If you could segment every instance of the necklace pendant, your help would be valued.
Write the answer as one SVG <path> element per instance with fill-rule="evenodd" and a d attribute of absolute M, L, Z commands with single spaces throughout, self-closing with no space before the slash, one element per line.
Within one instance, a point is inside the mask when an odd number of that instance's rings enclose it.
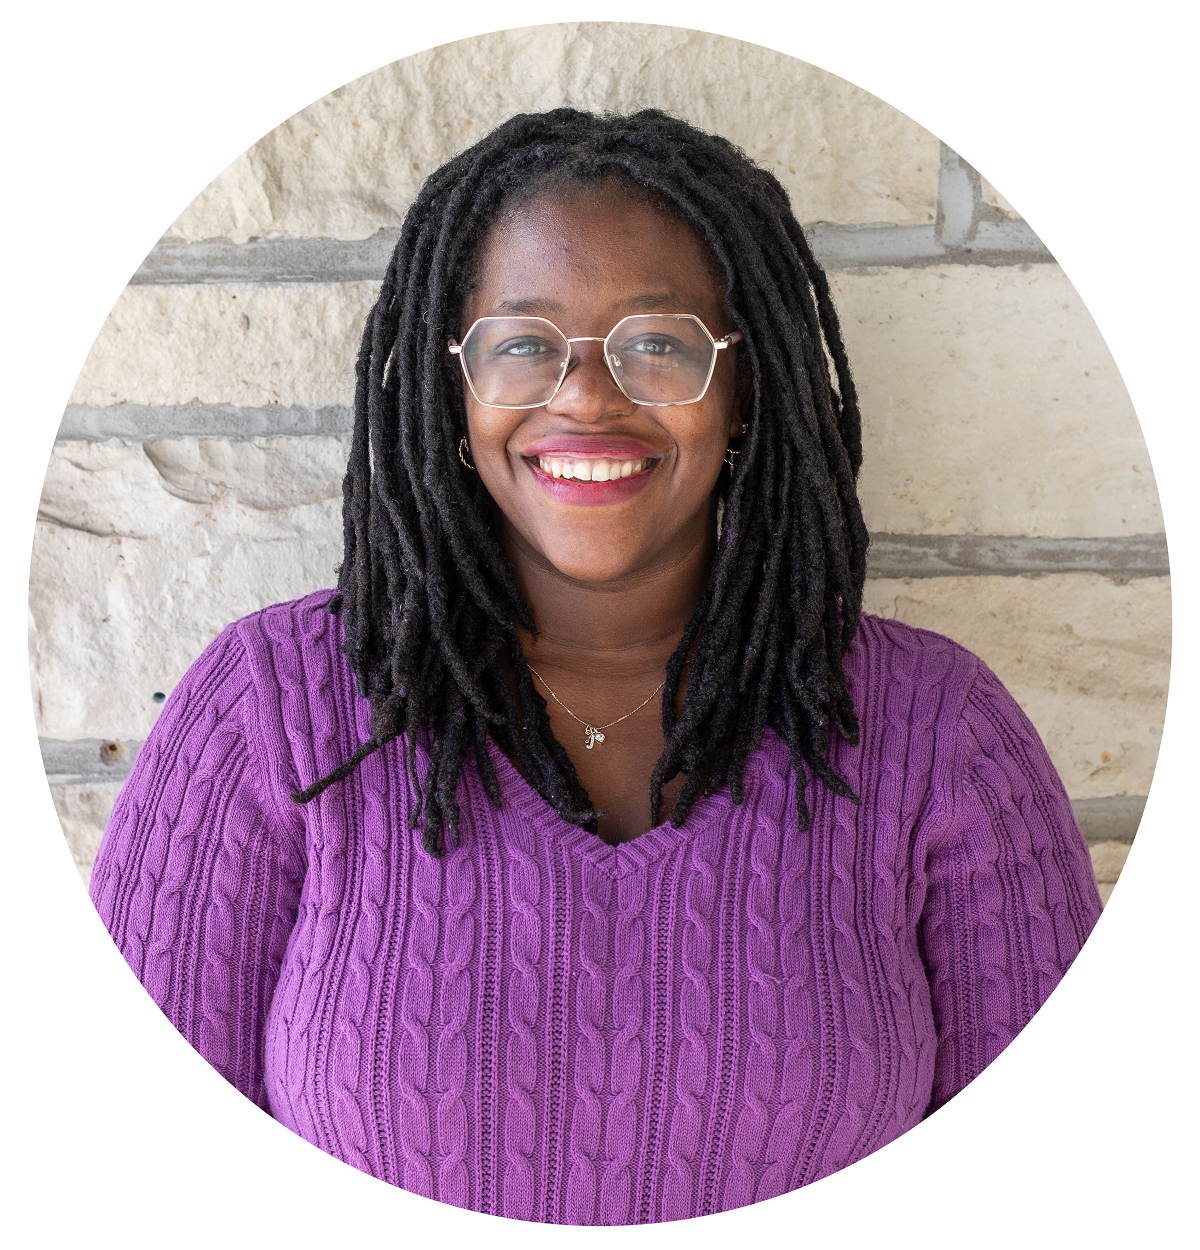
<path fill-rule="evenodd" d="M 585 749 L 591 750 L 597 742 L 602 744 L 605 740 L 605 734 L 591 725 L 585 725 Z"/>

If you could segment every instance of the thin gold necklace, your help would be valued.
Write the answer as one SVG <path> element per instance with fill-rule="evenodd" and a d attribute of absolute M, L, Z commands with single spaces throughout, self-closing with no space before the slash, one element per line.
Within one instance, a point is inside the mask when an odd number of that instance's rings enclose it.
<path fill-rule="evenodd" d="M 602 743 L 606 740 L 603 731 L 627 719 L 646 706 L 665 685 L 665 678 L 646 699 L 631 711 L 604 725 L 596 726 L 591 724 L 579 717 L 561 701 L 540 673 L 530 665 L 526 664 L 530 671 L 540 680 L 556 703 L 574 719 L 584 727 L 585 741 L 585 749 L 591 750 L 597 742 Z"/>

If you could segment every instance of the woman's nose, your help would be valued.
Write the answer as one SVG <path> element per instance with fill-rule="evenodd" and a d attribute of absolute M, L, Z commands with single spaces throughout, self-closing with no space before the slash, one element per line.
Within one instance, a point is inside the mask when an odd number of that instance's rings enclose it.
<path fill-rule="evenodd" d="M 603 341 L 587 341 L 571 342 L 571 357 L 567 372 L 561 385 L 546 407 L 549 413 L 573 417 L 577 420 L 592 422 L 612 414 L 628 414 L 637 406 L 625 396 L 618 386 L 605 361 Z"/>

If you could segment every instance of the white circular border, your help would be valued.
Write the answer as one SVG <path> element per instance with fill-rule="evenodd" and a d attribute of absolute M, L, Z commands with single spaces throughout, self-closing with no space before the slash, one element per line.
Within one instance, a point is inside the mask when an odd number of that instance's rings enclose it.
<path fill-rule="evenodd" d="M 334 86 L 427 47 L 495 29 L 496 6 L 471 1 L 442 9 L 365 0 L 345 7 L 218 0 L 199 9 L 119 1 L 30 7 L 10 20 L 8 186 L 3 234 L 10 276 L 4 310 L 10 468 L 2 503 L 7 521 L 0 677 L 8 706 L 3 916 L 7 995 L 9 1226 L 21 1246 L 105 1242 L 135 1247 L 437 1241 L 569 1245 L 613 1237 L 613 1231 L 527 1225 L 464 1213 L 387 1187 L 318 1152 L 258 1112 L 191 1052 L 128 973 L 81 890 L 47 794 L 30 713 L 25 626 L 32 526 L 47 456 L 72 382 L 121 286 L 164 229 L 211 178 L 266 131 Z M 1176 621 L 1188 622 L 1196 594 L 1194 450 L 1196 252 L 1180 216 L 1195 203 L 1193 164 L 1182 141 L 1192 106 L 1184 6 L 1157 0 L 1113 12 L 1058 0 L 965 8 L 942 0 L 773 5 L 692 0 L 687 25 L 767 45 L 841 75 L 904 111 L 964 155 L 1021 210 L 1081 293 L 1119 365 L 1144 429 L 1168 524 Z M 972 1246 L 1164 1244 L 1184 1228 L 1195 1096 L 1194 936 L 1187 920 L 1199 881 L 1194 810 L 1196 672 L 1180 629 L 1157 776 L 1137 843 L 1102 921 L 1061 988 L 1008 1052 L 937 1116 L 871 1158 L 806 1190 L 706 1220 L 617 1230 L 615 1235 L 691 1247 L 753 1237 L 777 1243 L 827 1235 L 843 1246 L 917 1245 L 944 1238 Z M 618 0 L 606 5 L 560 5 L 553 20 L 640 21 L 658 13 Z"/>

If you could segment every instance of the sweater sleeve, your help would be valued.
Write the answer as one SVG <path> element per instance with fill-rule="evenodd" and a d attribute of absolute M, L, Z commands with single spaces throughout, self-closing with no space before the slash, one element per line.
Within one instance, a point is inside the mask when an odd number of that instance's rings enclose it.
<path fill-rule="evenodd" d="M 938 1040 L 931 1111 L 946 1102 L 995 1059 L 1038 1010 L 1066 972 L 1099 917 L 1101 906 L 1088 852 L 1062 784 L 1035 729 L 996 676 L 980 661 L 955 731 L 952 817 L 929 846 L 927 889 L 921 921 L 921 940 L 929 977 Z"/>
<path fill-rule="evenodd" d="M 91 894 L 100 916 L 137 977 L 178 1030 L 224 1077 L 264 1109 L 268 1109 L 263 1080 L 264 1026 L 288 938 L 295 921 L 306 864 L 301 820 L 282 808 L 256 755 L 253 679 L 236 626 L 230 627 L 205 650 L 171 695 L 140 752 L 116 804 L 93 871 Z"/>

